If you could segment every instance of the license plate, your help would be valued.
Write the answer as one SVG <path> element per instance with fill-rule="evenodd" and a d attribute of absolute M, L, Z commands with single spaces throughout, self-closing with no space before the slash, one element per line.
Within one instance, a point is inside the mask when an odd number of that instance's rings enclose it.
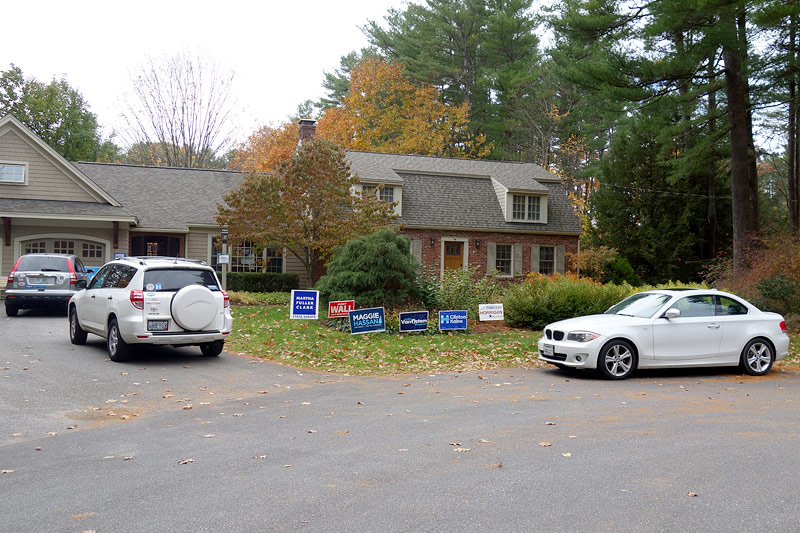
<path fill-rule="evenodd" d="M 169 327 L 169 320 L 148 320 L 148 331 L 167 331 Z"/>
<path fill-rule="evenodd" d="M 43 285 L 48 284 L 50 278 L 44 277 L 35 277 L 31 278 L 31 284 L 36 285 Z"/>
<path fill-rule="evenodd" d="M 553 345 L 545 344 L 543 344 L 540 353 L 542 356 L 549 357 L 553 355 Z"/>

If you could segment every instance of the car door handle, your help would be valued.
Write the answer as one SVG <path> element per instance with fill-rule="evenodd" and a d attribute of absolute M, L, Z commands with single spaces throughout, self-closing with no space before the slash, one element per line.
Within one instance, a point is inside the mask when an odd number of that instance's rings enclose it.
<path fill-rule="evenodd" d="M 89 298 L 94 299 L 97 297 L 94 295 L 93 295 Z"/>
<path fill-rule="evenodd" d="M 720 328 L 720 324 L 708 324 L 707 327 L 711 329 L 718 329 Z"/>
<path fill-rule="evenodd" d="M 110 296 L 106 299 L 111 300 L 113 300 L 113 298 L 114 297 Z"/>

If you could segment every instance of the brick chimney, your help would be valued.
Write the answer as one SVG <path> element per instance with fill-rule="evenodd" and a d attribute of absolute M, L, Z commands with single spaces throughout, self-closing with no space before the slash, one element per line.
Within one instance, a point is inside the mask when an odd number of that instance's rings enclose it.
<path fill-rule="evenodd" d="M 313 140 L 315 136 L 316 128 L 316 120 L 312 119 L 301 119 L 299 122 L 299 144 L 302 144 L 304 141 Z"/>

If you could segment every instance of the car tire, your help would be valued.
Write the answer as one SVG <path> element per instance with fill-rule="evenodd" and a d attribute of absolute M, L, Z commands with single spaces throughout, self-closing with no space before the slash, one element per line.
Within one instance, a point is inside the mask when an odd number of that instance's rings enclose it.
<path fill-rule="evenodd" d="M 115 362 L 122 362 L 127 360 L 131 357 L 132 347 L 125 342 L 120 333 L 117 321 L 116 319 L 112 319 L 108 327 L 107 344 L 107 349 L 110 359 Z"/>
<path fill-rule="evenodd" d="M 620 339 L 609 341 L 602 349 L 598 356 L 597 367 L 604 376 L 610 379 L 620 380 L 628 378 L 635 370 L 637 361 L 635 349 L 630 342 Z"/>
<path fill-rule="evenodd" d="M 19 308 L 15 306 L 7 304 L 5 306 L 5 311 L 7 316 L 10 317 L 14 317 L 18 316 L 18 314 Z"/>
<path fill-rule="evenodd" d="M 201 344 L 200 347 L 201 351 L 204 356 L 211 357 L 218 356 L 222 352 L 224 345 L 224 340 L 219 340 L 208 343 Z"/>
<path fill-rule="evenodd" d="M 87 332 L 81 328 L 78 318 L 76 308 L 72 306 L 69 310 L 69 331 L 71 343 L 77 345 L 84 345 L 87 339 Z"/>
<path fill-rule="evenodd" d="M 761 376 L 766 374 L 771 368 L 775 358 L 774 349 L 765 339 L 757 338 L 748 342 L 741 354 L 741 358 L 740 362 L 741 366 L 746 373 L 753 376 Z"/>

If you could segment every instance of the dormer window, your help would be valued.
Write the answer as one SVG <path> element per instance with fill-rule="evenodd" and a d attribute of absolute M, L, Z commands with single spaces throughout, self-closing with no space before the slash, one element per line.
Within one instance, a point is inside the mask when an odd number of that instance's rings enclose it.
<path fill-rule="evenodd" d="M 19 184 L 23 185 L 26 184 L 27 178 L 27 163 L 7 162 L 0 161 L 0 184 Z"/>
<path fill-rule="evenodd" d="M 522 195 L 514 194 L 512 204 L 512 220 L 517 221 L 542 221 L 541 196 L 527 195 Z"/>

